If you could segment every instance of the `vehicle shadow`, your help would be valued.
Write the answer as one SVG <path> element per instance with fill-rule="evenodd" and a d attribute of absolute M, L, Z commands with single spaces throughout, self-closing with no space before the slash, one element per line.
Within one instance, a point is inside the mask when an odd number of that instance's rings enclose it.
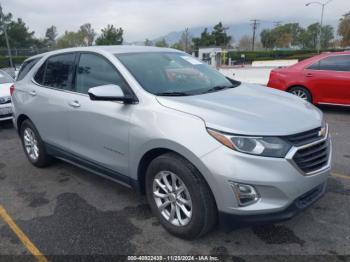
<path fill-rule="evenodd" d="M 338 114 L 343 114 L 345 115 L 350 114 L 350 105 L 349 107 L 341 106 L 322 105 L 321 105 L 320 105 L 317 107 L 325 113 Z"/>
<path fill-rule="evenodd" d="M 10 129 L 14 128 L 14 126 L 12 122 L 12 120 L 7 120 L 5 121 L 0 121 L 0 130 L 3 130 Z"/>

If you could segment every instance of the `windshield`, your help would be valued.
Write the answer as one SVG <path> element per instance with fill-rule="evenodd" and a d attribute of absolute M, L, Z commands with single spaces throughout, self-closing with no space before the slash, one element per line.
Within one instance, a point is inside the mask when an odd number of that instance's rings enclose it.
<path fill-rule="evenodd" d="M 8 74 L 1 71 L 0 72 L 0 84 L 11 83 L 15 82 L 14 81 L 11 77 L 7 75 Z"/>
<path fill-rule="evenodd" d="M 233 80 L 229 80 L 224 76 L 206 64 L 184 53 L 166 52 L 161 52 L 155 53 L 135 53 L 117 54 L 116 57 L 124 64 L 146 91 L 156 95 L 176 95 L 180 96 L 185 95 L 191 95 L 207 93 L 237 86 L 240 83 Z"/>

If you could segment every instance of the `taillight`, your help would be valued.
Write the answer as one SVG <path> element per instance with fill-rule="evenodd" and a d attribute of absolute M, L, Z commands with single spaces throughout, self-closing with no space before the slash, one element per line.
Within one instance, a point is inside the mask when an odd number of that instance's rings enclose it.
<path fill-rule="evenodd" d="M 15 88 L 13 84 L 10 88 L 10 95 L 12 96 L 14 92 Z"/>

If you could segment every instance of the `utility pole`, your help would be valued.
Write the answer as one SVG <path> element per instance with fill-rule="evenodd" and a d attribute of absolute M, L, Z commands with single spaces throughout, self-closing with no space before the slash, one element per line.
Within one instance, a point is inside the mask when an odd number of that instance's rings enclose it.
<path fill-rule="evenodd" d="M 189 42 L 188 44 L 189 32 L 189 28 L 186 28 L 185 31 L 185 52 L 188 53 L 188 49 L 189 51 L 188 46 Z"/>
<path fill-rule="evenodd" d="M 10 63 L 10 67 L 13 68 L 14 68 L 11 54 L 11 51 L 8 38 L 7 31 L 7 25 L 6 25 L 4 13 L 3 14 L 1 3 L 0 5 L 0 20 L 2 23 L 5 37 L 8 53 Z"/>
<path fill-rule="evenodd" d="M 252 46 L 252 51 L 254 51 L 255 45 L 256 31 L 258 27 L 259 23 L 260 25 L 259 20 L 255 19 L 250 21 L 252 21 L 252 25 L 253 31 Z"/>
<path fill-rule="evenodd" d="M 323 3 L 321 2 L 316 1 L 305 4 L 305 6 L 310 6 L 312 4 L 316 4 L 321 6 L 322 8 L 321 12 L 320 27 L 318 36 L 317 47 L 317 52 L 320 53 L 321 47 L 322 30 L 323 24 L 324 10 L 325 6 L 329 4 L 329 3 L 334 0 L 328 0 L 328 1 Z"/>

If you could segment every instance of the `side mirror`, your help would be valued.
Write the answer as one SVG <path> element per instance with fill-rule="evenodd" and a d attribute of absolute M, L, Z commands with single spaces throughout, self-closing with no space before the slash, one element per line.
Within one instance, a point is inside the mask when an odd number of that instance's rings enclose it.
<path fill-rule="evenodd" d="M 104 85 L 90 88 L 88 91 L 89 96 L 91 100 L 100 101 L 121 101 L 125 103 L 130 103 L 134 102 L 134 101 L 133 97 L 129 96 L 125 96 L 120 86 L 112 84 L 107 84 L 109 85 Z"/>

